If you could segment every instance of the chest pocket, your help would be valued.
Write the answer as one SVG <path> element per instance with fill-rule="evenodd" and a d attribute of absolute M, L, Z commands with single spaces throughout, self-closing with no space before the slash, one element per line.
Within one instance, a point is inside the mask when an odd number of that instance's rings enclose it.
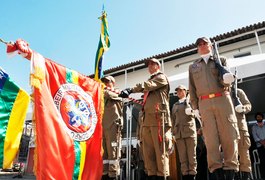
<path fill-rule="evenodd" d="M 218 72 L 219 73 L 217 68 L 216 67 L 215 62 L 211 61 L 213 62 L 209 62 L 210 64 L 209 65 L 211 72 L 214 76 L 218 76 Z"/>
<path fill-rule="evenodd" d="M 199 63 L 196 67 L 192 68 L 192 72 L 191 70 L 194 79 L 198 79 L 202 76 L 200 76 L 202 69 L 201 65 Z"/>
<path fill-rule="evenodd" d="M 175 114 L 177 114 L 179 110 L 179 108 L 177 106 L 174 111 Z"/>

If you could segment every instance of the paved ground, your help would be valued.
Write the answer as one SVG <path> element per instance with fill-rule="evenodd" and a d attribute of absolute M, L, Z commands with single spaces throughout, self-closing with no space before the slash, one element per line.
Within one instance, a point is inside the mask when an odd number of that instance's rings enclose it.
<path fill-rule="evenodd" d="M 34 175 L 28 174 L 23 175 L 23 176 L 22 178 L 14 177 L 18 175 L 18 173 L 14 172 L 0 172 L 0 178 L 1 180 L 4 179 L 6 180 L 11 179 L 9 180 L 13 179 L 11 180 L 16 179 L 31 180 L 36 180 L 36 177 Z"/>

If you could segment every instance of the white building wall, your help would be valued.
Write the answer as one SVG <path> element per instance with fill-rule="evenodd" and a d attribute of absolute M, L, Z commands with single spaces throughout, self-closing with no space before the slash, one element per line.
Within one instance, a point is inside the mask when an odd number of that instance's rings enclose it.
<path fill-rule="evenodd" d="M 170 92 L 173 93 L 176 87 L 180 84 L 182 84 L 188 87 L 188 68 L 191 63 L 200 57 L 197 53 L 196 55 L 187 56 L 182 58 L 167 62 L 162 63 L 164 72 L 168 77 L 170 84 L 171 88 Z M 253 39 L 246 40 L 228 45 L 218 48 L 219 54 L 228 58 L 232 58 L 236 55 L 241 55 L 239 54 L 250 52 L 251 55 L 260 54 L 260 50 L 257 43 L 256 38 L 251 38 Z M 147 68 L 142 69 L 138 70 L 128 73 L 127 74 L 127 81 L 125 80 L 126 74 L 115 76 L 116 82 L 116 86 L 120 89 L 122 89 L 130 87 L 134 87 L 137 83 L 141 83 L 147 80 L 150 76 Z M 262 51 L 265 53 L 265 35 L 259 37 L 259 39 Z M 133 94 L 132 97 L 137 99 L 140 98 L 141 94 Z M 265 74 L 265 69 L 264 72 Z"/>

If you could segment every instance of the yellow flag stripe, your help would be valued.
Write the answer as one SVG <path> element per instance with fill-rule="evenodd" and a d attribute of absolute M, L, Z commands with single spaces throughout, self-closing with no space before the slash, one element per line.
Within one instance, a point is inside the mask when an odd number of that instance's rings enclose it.
<path fill-rule="evenodd" d="M 72 83 L 77 84 L 78 84 L 79 77 L 78 72 L 74 71 L 72 71 Z"/>
<path fill-rule="evenodd" d="M 82 142 L 80 142 L 81 155 L 80 164 L 80 169 L 79 173 L 78 180 L 82 180 L 82 175 L 84 168 L 86 153 L 86 141 Z"/>
<path fill-rule="evenodd" d="M 3 169 L 11 168 L 12 164 L 13 161 L 18 151 L 21 138 L 22 134 L 23 127 L 30 99 L 29 95 L 24 91 L 25 90 L 20 89 L 17 96 L 12 109 L 7 129 L 5 141 L 4 146 L 4 152 Z"/>

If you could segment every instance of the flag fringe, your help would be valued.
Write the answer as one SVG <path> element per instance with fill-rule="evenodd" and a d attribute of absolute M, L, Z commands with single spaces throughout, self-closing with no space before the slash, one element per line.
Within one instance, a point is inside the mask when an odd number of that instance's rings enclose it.
<path fill-rule="evenodd" d="M 45 78 L 45 70 L 44 68 L 45 64 L 45 60 L 43 56 L 35 52 L 34 51 L 32 55 L 31 66 L 30 81 L 30 85 L 35 88 L 40 89 L 41 85 Z M 33 61 L 33 59 L 38 59 L 37 61 Z"/>

